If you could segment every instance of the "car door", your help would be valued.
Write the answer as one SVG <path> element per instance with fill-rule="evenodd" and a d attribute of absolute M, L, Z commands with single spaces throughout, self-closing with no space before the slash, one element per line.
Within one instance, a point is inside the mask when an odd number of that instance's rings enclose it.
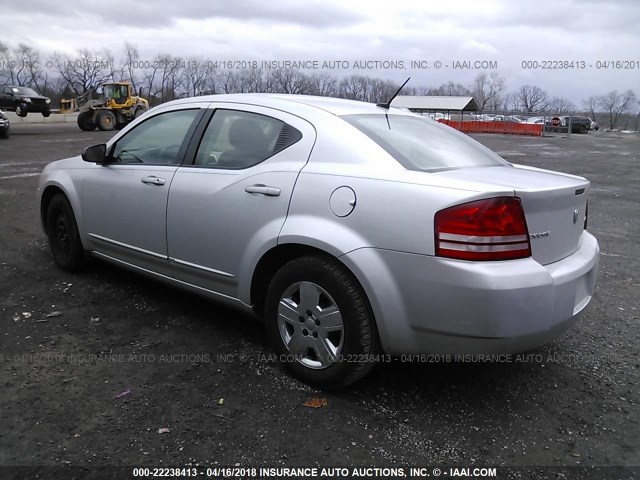
<path fill-rule="evenodd" d="M 13 96 L 12 92 L 10 88 L 5 86 L 0 86 L 0 108 L 7 109 L 13 106 Z"/>
<path fill-rule="evenodd" d="M 108 147 L 108 162 L 103 165 L 95 165 L 84 178 L 82 189 L 83 219 L 92 252 L 108 258 L 166 275 L 170 274 L 167 258 L 166 229 L 166 207 L 170 184 L 178 167 L 182 161 L 195 128 L 204 113 L 208 103 L 190 104 L 161 110 L 116 139 Z"/>
<path fill-rule="evenodd" d="M 219 294 L 249 302 L 238 293 L 239 283 L 246 285 L 257 261 L 263 253 L 277 244 L 278 235 L 286 217 L 291 196 L 298 174 L 309 158 L 315 139 L 315 130 L 312 125 L 298 117 L 276 110 L 255 106 L 232 104 L 213 104 L 217 107 L 209 120 L 198 148 L 193 151 L 194 164 L 181 166 L 176 173 L 170 189 L 167 217 L 167 233 L 169 257 L 174 276 L 180 280 Z"/>

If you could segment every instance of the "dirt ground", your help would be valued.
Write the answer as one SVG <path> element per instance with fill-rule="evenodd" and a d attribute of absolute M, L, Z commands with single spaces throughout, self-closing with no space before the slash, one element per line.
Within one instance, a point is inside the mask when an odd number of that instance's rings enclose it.
<path fill-rule="evenodd" d="M 0 140 L 0 310 L 0 466 L 164 466 L 333 465 L 628 466 L 640 466 L 640 365 L 639 330 L 640 300 L 640 138 L 591 134 L 561 138 L 478 135 L 477 139 L 510 161 L 587 176 L 593 184 L 588 229 L 598 237 L 602 251 L 599 283 L 593 301 L 576 327 L 554 343 L 521 358 L 501 363 L 395 362 L 379 365 L 365 380 L 340 393 L 320 393 L 291 378 L 266 357 L 270 352 L 263 325 L 231 309 L 98 262 L 79 276 L 56 269 L 39 224 L 35 198 L 37 175 L 49 161 L 77 154 L 85 146 L 107 140 L 110 132 L 82 132 L 74 125 L 15 125 L 10 140 Z M 635 478 L 640 468 L 627 468 L 618 473 L 604 469 L 597 478 Z M 303 406 L 312 397 L 326 398 L 326 405 L 316 409 Z M 8 478 L 20 470 L 5 469 L 2 478 Z"/>

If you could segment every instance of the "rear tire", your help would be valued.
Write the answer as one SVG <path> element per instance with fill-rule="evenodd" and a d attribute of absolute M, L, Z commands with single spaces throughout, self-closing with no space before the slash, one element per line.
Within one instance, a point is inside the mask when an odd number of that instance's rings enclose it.
<path fill-rule="evenodd" d="M 86 264 L 86 258 L 72 208 L 67 198 L 62 194 L 56 194 L 51 200 L 47 208 L 46 217 L 46 229 L 50 247 L 55 263 L 61 268 L 71 272 L 81 270 Z"/>
<path fill-rule="evenodd" d="M 345 267 L 331 258 L 320 256 L 310 256 L 296 259 L 284 265 L 274 276 L 267 290 L 265 312 L 268 333 L 279 359 L 292 374 L 306 383 L 329 390 L 343 388 L 355 382 L 367 374 L 375 364 L 375 357 L 380 351 L 377 329 L 366 297 L 359 283 Z"/>
<path fill-rule="evenodd" d="M 102 110 L 97 113 L 96 123 L 99 129 L 105 131 L 111 131 L 115 129 L 116 123 L 116 118 L 112 111 L 106 110 Z"/>
<path fill-rule="evenodd" d="M 90 112 L 83 112 L 78 115 L 77 122 L 80 129 L 84 131 L 91 131 L 95 130 L 96 126 L 93 120 L 93 114 Z"/>
<path fill-rule="evenodd" d="M 28 113 L 28 104 L 23 102 L 21 102 L 16 105 L 15 110 L 16 114 L 20 117 L 26 117 Z"/>

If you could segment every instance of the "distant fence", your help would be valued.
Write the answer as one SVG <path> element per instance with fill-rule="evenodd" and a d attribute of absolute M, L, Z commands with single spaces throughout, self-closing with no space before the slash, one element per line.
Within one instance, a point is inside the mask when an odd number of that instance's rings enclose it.
<path fill-rule="evenodd" d="M 465 133 L 484 133 L 538 136 L 549 134 L 587 133 L 576 124 L 570 127 L 571 123 L 568 118 L 590 120 L 585 117 L 580 117 L 563 114 L 550 114 L 511 112 L 493 112 L 489 113 L 473 112 L 420 112 L 424 115 Z M 586 121 L 586 132 L 593 128 L 597 129 L 596 124 L 591 125 L 591 121 Z"/>
<path fill-rule="evenodd" d="M 540 136 L 543 134 L 544 126 L 541 124 L 532 124 L 503 121 L 481 121 L 473 120 L 469 121 L 440 119 L 438 121 L 452 127 L 465 133 L 483 133 L 510 134 Z"/>

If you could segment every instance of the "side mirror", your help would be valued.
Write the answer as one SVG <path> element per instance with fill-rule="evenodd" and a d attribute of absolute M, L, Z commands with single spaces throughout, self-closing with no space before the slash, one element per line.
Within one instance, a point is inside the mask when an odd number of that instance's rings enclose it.
<path fill-rule="evenodd" d="M 99 144 L 91 146 L 84 148 L 81 155 L 84 161 L 92 163 L 102 164 L 106 163 L 106 144 Z"/>

